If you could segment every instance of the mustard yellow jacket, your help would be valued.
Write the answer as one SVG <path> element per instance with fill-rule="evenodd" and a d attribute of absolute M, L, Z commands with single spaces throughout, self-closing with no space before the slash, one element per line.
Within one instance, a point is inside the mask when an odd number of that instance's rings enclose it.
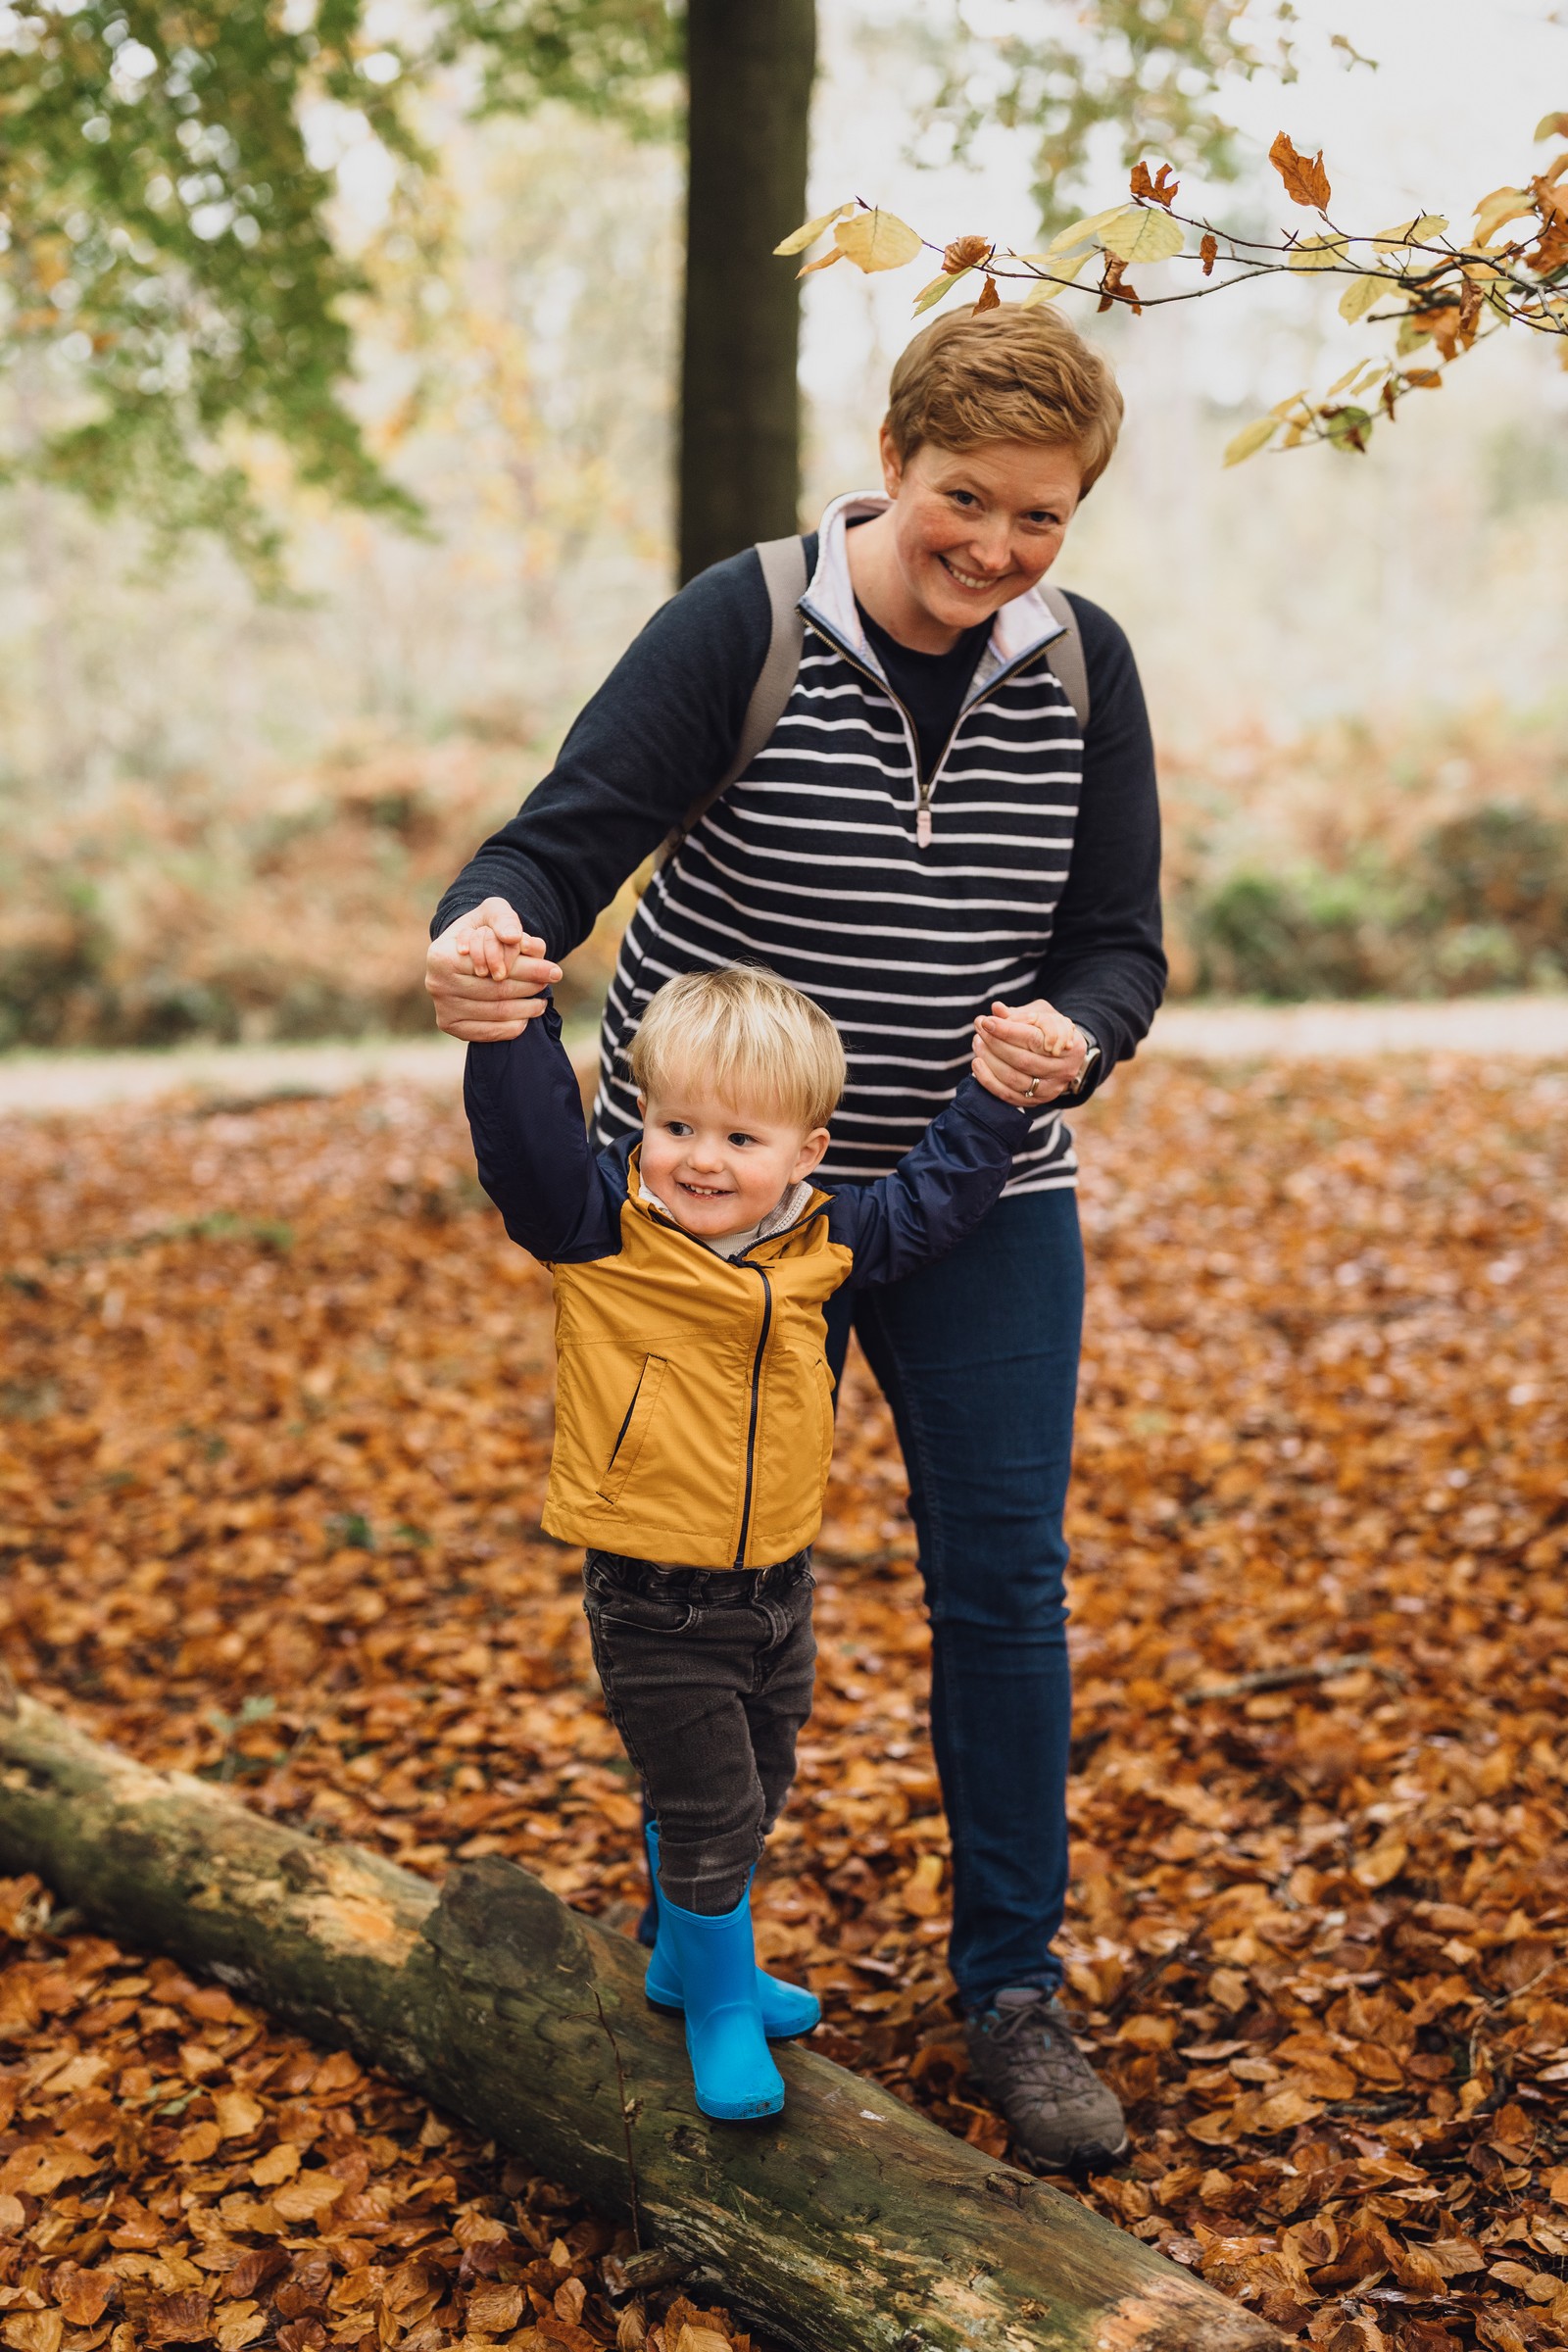
<path fill-rule="evenodd" d="M 816 1537 L 833 1445 L 832 1381 L 826 1362 L 823 1305 L 840 1285 L 894 1281 L 953 1248 L 990 1209 L 1005 1181 L 1028 1120 L 969 1079 L 893 1174 L 874 1183 L 816 1190 L 795 1222 L 727 1260 L 637 1195 L 637 1146 L 625 1143 L 596 1158 L 585 1135 L 579 1095 L 554 1007 L 514 1042 L 468 1047 L 465 1093 L 479 1173 L 513 1239 L 553 1268 L 558 1350 L 557 1429 L 543 1527 L 556 1538 L 632 1556 L 712 1569 L 761 1568 L 790 1557 Z"/>

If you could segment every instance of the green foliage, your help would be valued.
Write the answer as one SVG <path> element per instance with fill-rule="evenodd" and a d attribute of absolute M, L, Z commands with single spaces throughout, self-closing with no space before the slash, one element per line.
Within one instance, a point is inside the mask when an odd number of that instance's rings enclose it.
<path fill-rule="evenodd" d="M 470 49 L 483 60 L 485 110 L 525 110 L 546 99 L 559 100 L 588 114 L 613 118 L 640 135 L 668 133 L 678 116 L 678 76 L 684 64 L 684 19 L 666 0 L 450 0 L 441 49 L 449 56 Z"/>
<path fill-rule="evenodd" d="M 4 239 L 0 348 L 29 388 L 12 462 L 82 493 L 96 508 L 137 507 L 171 539 L 194 525 L 219 530 L 257 571 L 273 566 L 278 543 L 253 491 L 246 461 L 257 434 L 287 448 L 299 478 L 363 507 L 415 513 L 374 460 L 341 395 L 353 359 L 344 304 L 363 281 L 334 246 L 325 213 L 333 182 L 308 157 L 301 109 L 312 98 L 353 107 L 393 150 L 412 152 L 393 96 L 401 61 L 362 41 L 359 0 L 323 0 L 313 28 L 290 30 L 270 0 L 190 8 L 172 0 L 88 0 L 81 7 L 24 5 L 0 29 L 0 211 Z"/>
<path fill-rule="evenodd" d="M 1235 176 L 1239 161 L 1233 128 L 1211 101 L 1220 82 L 1271 69 L 1292 79 L 1288 7 L 1276 8 L 1273 28 L 1259 35 L 1258 15 L 1245 0 L 1167 0 L 1152 9 L 1145 0 L 1099 0 L 1087 12 L 1047 11 L 1013 0 L 1013 14 L 1028 19 L 1028 27 L 957 46 L 935 110 L 961 155 L 988 122 L 1028 130 L 1037 137 L 1035 189 L 1045 231 L 1054 233 L 1081 212 L 1090 147 L 1102 125 L 1114 125 L 1124 165 L 1151 156 L 1217 179 Z M 1048 14 L 1050 30 L 1035 29 Z"/>
<path fill-rule="evenodd" d="M 1194 954 L 1200 992 L 1285 1002 L 1389 994 L 1441 996 L 1497 989 L 1562 986 L 1568 974 L 1568 816 L 1505 800 L 1477 807 L 1427 829 L 1406 860 L 1369 844 L 1339 872 L 1307 859 L 1286 869 L 1242 865 L 1194 890 L 1177 911 Z"/>

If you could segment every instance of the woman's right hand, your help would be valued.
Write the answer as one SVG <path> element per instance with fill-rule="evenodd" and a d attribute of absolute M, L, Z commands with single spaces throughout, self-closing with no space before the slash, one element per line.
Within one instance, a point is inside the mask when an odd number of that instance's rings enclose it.
<path fill-rule="evenodd" d="M 542 992 L 562 978 L 561 967 L 547 957 L 544 941 L 526 934 L 516 912 L 502 899 L 492 898 L 457 920 L 431 943 L 426 959 L 425 986 L 433 1001 L 438 1028 L 466 1042 L 503 1042 L 519 1036 L 529 1020 L 545 1010 L 547 1001 Z"/>

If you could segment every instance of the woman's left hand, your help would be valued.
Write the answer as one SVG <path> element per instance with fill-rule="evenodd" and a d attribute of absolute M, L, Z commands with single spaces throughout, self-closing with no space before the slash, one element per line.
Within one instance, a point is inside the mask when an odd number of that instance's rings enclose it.
<path fill-rule="evenodd" d="M 994 1002 L 990 1015 L 976 1016 L 972 1072 L 981 1084 L 1001 1100 L 1021 1106 L 1050 1102 L 1063 1094 L 1080 1076 L 1087 1054 L 1088 1043 L 1070 1019 L 1042 999 L 1017 1008 Z"/>

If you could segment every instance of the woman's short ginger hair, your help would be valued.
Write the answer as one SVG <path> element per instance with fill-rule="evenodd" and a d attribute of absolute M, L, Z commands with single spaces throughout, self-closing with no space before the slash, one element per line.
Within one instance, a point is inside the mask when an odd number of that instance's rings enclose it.
<path fill-rule="evenodd" d="M 809 998 L 762 966 L 733 964 L 689 973 L 668 981 L 654 995 L 631 1041 L 628 1057 L 633 1078 L 645 1099 L 668 1101 L 684 1085 L 700 1086 L 734 1110 L 798 1124 L 805 1134 L 828 1124 L 842 1095 L 848 1074 L 844 1050 L 832 1021 Z"/>
<path fill-rule="evenodd" d="M 977 315 L 966 311 L 943 316 L 914 336 L 894 364 L 886 424 L 902 464 L 925 443 L 959 454 L 999 440 L 1075 447 L 1081 460 L 1083 495 L 1098 481 L 1114 452 L 1123 415 L 1123 399 L 1108 362 L 1052 303 L 1030 309 L 1010 303 Z"/>

